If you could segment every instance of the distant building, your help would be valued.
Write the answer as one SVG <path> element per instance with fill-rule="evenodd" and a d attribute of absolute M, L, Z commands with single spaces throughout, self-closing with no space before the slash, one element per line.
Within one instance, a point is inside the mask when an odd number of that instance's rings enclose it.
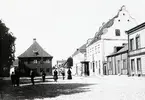
<path fill-rule="evenodd" d="M 66 64 L 66 60 L 57 60 L 57 64 L 56 67 L 58 71 L 58 75 L 61 75 L 61 72 L 64 71 L 65 71 L 64 64 L 65 62 Z"/>
<path fill-rule="evenodd" d="M 117 46 L 122 46 L 123 43 L 127 43 L 128 42 L 127 38 L 127 34 L 124 32 L 137 24 L 136 23 L 135 19 L 132 18 L 126 9 L 125 6 L 122 6 L 120 10 L 118 12 L 116 16 L 115 16 L 107 22 L 102 24 L 102 25 L 96 33 L 94 37 L 91 42 L 87 45 L 86 51 L 87 55 L 87 61 L 91 61 L 89 63 L 89 69 L 90 75 L 106 75 L 107 73 L 107 55 L 111 54 L 114 50 L 114 47 Z"/>
<path fill-rule="evenodd" d="M 34 70 L 36 73 L 36 75 L 40 75 L 42 71 L 45 71 L 47 75 L 52 75 L 52 59 L 53 57 L 45 51 L 44 50 L 37 42 L 36 39 L 33 39 L 33 44 L 23 53 L 18 57 L 19 61 L 19 68 L 22 75 L 23 76 L 29 76 L 29 74 L 30 70 Z"/>
<path fill-rule="evenodd" d="M 118 47 L 114 47 L 114 52 L 111 54 L 107 56 L 107 67 L 106 71 L 107 69 L 106 74 L 109 75 L 127 75 L 128 71 L 127 67 L 127 63 L 128 55 L 127 56 L 128 50 L 128 45 L 126 44 L 122 45 L 124 46 Z"/>
<path fill-rule="evenodd" d="M 136 26 L 137 27 L 134 27 L 131 29 L 125 32 L 128 34 L 128 38 L 129 52 L 128 57 L 129 55 L 129 71 L 130 75 L 139 75 L 137 76 L 144 75 L 145 77 L 145 22 L 141 24 Z"/>
<path fill-rule="evenodd" d="M 80 76 L 87 75 L 88 77 L 89 73 L 89 63 L 90 62 L 86 61 L 86 44 L 83 45 L 75 51 L 73 55 L 72 56 L 73 60 L 72 75 L 78 75 Z"/>

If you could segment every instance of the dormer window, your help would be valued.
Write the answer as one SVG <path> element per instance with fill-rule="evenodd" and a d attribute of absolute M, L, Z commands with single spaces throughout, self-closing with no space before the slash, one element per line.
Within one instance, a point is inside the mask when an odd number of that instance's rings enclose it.
<path fill-rule="evenodd" d="M 115 34 L 116 36 L 120 36 L 120 29 L 115 29 Z"/>

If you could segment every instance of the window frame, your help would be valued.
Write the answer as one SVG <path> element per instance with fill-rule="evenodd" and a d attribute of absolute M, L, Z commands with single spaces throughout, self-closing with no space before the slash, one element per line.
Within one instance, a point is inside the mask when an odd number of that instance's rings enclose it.
<path fill-rule="evenodd" d="M 141 62 L 141 58 L 137 58 L 136 63 L 137 61 L 137 71 L 141 71 Z M 139 60 L 140 62 L 138 62 Z"/>
<path fill-rule="evenodd" d="M 140 47 L 140 35 L 137 35 L 135 39 L 136 39 L 136 49 L 139 49 Z"/>
<path fill-rule="evenodd" d="M 120 29 L 115 29 L 115 36 L 121 36 L 121 32 Z"/>
<path fill-rule="evenodd" d="M 130 50 L 134 50 L 134 39 L 133 38 L 129 40 L 130 44 Z"/>
<path fill-rule="evenodd" d="M 131 71 L 135 71 L 135 60 L 133 59 L 131 59 Z"/>

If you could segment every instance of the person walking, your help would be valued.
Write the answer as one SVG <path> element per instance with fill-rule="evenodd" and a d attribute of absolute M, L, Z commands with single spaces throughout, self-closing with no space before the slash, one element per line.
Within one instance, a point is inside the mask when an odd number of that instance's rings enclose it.
<path fill-rule="evenodd" d="M 55 82 L 57 82 L 58 77 L 57 73 L 58 74 L 57 70 L 55 69 L 54 73 L 54 77 L 53 77 Z"/>
<path fill-rule="evenodd" d="M 16 77 L 13 71 L 11 75 L 12 86 L 15 86 L 16 81 Z"/>
<path fill-rule="evenodd" d="M 16 85 L 19 86 L 20 79 L 20 75 L 19 70 L 20 69 L 16 68 L 15 73 L 15 77 Z"/>
<path fill-rule="evenodd" d="M 63 81 L 65 78 L 65 73 L 62 69 L 61 75 L 62 73 Z"/>
<path fill-rule="evenodd" d="M 68 72 L 68 79 L 72 79 L 71 70 L 69 68 L 67 74 Z"/>
<path fill-rule="evenodd" d="M 45 78 L 46 74 L 43 70 L 42 74 L 42 78 L 43 82 L 45 82 Z"/>
<path fill-rule="evenodd" d="M 34 76 L 35 78 L 34 71 L 31 70 L 30 73 L 31 81 L 33 85 L 35 84 L 34 81 Z"/>

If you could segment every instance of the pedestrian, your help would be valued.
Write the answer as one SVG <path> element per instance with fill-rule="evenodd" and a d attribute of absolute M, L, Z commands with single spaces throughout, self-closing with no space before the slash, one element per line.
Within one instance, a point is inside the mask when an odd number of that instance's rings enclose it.
<path fill-rule="evenodd" d="M 20 75 L 19 70 L 20 69 L 16 68 L 15 73 L 15 77 L 16 85 L 19 86 L 20 79 Z"/>
<path fill-rule="evenodd" d="M 68 72 L 68 79 L 72 79 L 71 70 L 69 68 L 67 74 Z"/>
<path fill-rule="evenodd" d="M 31 81 L 33 85 L 35 84 L 34 81 L 34 76 L 35 78 L 34 71 L 31 70 L 30 73 Z"/>
<path fill-rule="evenodd" d="M 13 71 L 11 75 L 12 86 L 15 86 L 16 82 L 16 80 L 15 73 Z"/>
<path fill-rule="evenodd" d="M 61 75 L 62 73 L 63 81 L 65 78 L 65 73 L 62 69 Z"/>
<path fill-rule="evenodd" d="M 53 76 L 54 80 L 55 81 L 57 82 L 58 77 L 57 73 L 58 74 L 57 70 L 55 68 L 54 74 L 54 78 Z"/>
<path fill-rule="evenodd" d="M 45 78 L 46 74 L 43 70 L 42 75 L 43 82 L 45 82 Z"/>

